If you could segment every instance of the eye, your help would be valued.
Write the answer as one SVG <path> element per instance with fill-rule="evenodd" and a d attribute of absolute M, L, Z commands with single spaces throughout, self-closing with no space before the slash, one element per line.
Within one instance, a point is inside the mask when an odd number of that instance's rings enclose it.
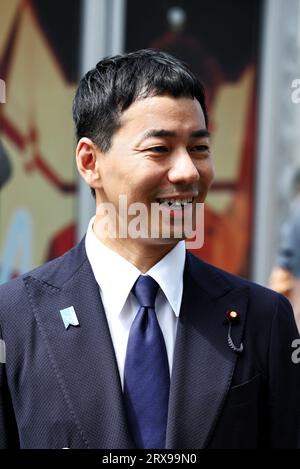
<path fill-rule="evenodd" d="M 189 150 L 192 152 L 201 152 L 201 153 L 205 152 L 209 152 L 209 150 L 210 150 L 208 145 L 197 145 L 193 147 Z"/>
<path fill-rule="evenodd" d="M 154 146 L 156 147 L 152 147 L 147 150 L 151 152 L 154 153 L 165 153 L 169 151 L 168 147 L 164 146 Z"/>

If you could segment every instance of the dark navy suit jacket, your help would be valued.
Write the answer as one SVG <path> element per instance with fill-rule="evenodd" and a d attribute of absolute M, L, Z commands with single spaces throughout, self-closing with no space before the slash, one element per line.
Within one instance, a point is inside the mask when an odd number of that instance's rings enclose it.
<path fill-rule="evenodd" d="M 167 448 L 217 448 L 300 447 L 300 364 L 293 363 L 291 356 L 293 352 L 292 343 L 298 336 L 291 308 L 287 300 L 274 292 L 224 272 L 197 259 L 188 252 L 184 273 L 184 291 L 178 326 L 171 383 L 167 435 Z M 0 364 L 0 447 L 43 448 L 134 448 L 124 410 L 121 386 L 113 347 L 97 284 L 93 275 L 83 242 L 63 256 L 39 268 L 0 287 L 0 334 L 6 345 L 6 364 Z M 227 339 L 228 329 L 226 313 L 229 309 L 240 312 L 240 321 L 232 327 L 232 339 L 237 346 L 243 341 L 244 353 L 236 353 L 229 347 Z M 59 310 L 74 306 L 80 325 L 65 329 Z"/>

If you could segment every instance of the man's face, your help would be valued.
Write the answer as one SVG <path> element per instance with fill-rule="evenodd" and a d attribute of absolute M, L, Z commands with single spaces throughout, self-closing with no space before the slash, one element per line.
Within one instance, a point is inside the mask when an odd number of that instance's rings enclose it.
<path fill-rule="evenodd" d="M 104 154 L 97 150 L 97 160 L 100 176 L 100 183 L 96 191 L 97 208 L 103 202 L 111 202 L 119 214 L 119 194 L 126 195 L 128 207 L 133 203 L 140 202 L 148 209 L 148 219 L 150 227 L 151 204 L 160 204 L 160 208 L 168 214 L 171 226 L 189 210 L 194 211 L 196 202 L 204 202 L 210 185 L 213 179 L 214 171 L 210 151 L 208 134 L 202 109 L 198 101 L 190 98 L 175 98 L 168 96 L 156 96 L 136 101 L 121 115 L 121 126 L 113 136 L 110 150 Z"/>

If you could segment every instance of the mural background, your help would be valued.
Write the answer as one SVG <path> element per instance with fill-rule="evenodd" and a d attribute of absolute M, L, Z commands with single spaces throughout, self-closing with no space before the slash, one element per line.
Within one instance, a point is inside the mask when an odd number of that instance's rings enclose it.
<path fill-rule="evenodd" d="M 0 78 L 6 81 L 6 104 L 0 104 L 0 284 L 18 274 L 26 271 L 62 253 L 74 244 L 77 221 L 77 177 L 74 158 L 75 141 L 71 116 L 71 104 L 78 77 L 81 0 L 13 0 L 7 2 L 0 2 Z M 210 130 L 212 134 L 212 148 L 216 169 L 216 179 L 208 199 L 205 218 L 205 241 L 203 249 L 194 252 L 200 257 L 225 269 L 249 277 L 253 235 L 253 219 L 256 149 L 256 107 L 260 30 L 263 0 L 178 0 L 175 7 L 171 0 L 154 0 L 150 1 L 126 0 L 125 51 L 146 47 L 162 48 L 187 61 L 205 85 L 210 117 Z"/>
<path fill-rule="evenodd" d="M 75 0 L 60 2 L 56 0 L 30 1 L 11 0 L 0 4 L 0 78 L 6 81 L 6 103 L 0 105 L 0 284 L 18 274 L 26 271 L 65 251 L 74 243 L 76 188 L 76 176 L 74 162 L 74 143 L 73 126 L 71 118 L 71 104 L 78 76 L 79 2 Z"/>

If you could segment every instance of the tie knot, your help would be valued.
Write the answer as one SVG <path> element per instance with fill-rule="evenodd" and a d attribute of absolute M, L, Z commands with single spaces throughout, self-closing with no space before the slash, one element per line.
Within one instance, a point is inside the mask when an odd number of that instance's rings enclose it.
<path fill-rule="evenodd" d="M 157 282 L 151 277 L 147 275 L 146 276 L 140 275 L 132 288 L 132 292 L 135 296 L 139 302 L 140 306 L 154 308 L 155 300 L 159 286 Z"/>

